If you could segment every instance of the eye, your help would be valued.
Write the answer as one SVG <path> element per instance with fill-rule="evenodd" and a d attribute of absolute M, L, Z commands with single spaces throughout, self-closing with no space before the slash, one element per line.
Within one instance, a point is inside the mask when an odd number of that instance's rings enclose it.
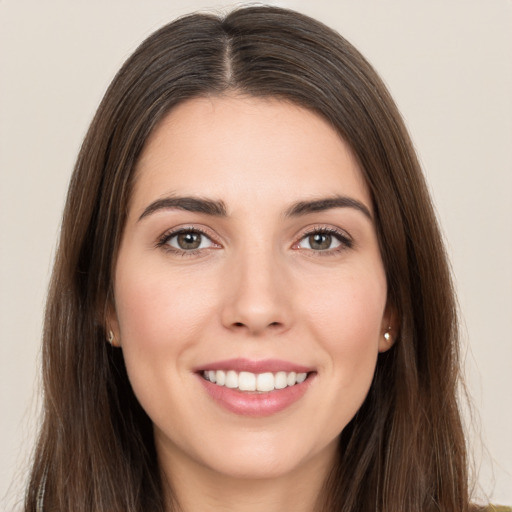
<path fill-rule="evenodd" d="M 308 233 L 296 244 L 295 248 L 304 249 L 320 252 L 324 251 L 326 252 L 340 250 L 352 247 L 352 240 L 347 236 L 337 230 L 327 229 L 316 229 L 313 231 Z"/>
<path fill-rule="evenodd" d="M 189 252 L 197 250 L 205 249 L 216 246 L 210 238 L 204 233 L 196 229 L 179 229 L 181 230 L 165 234 L 159 242 L 158 246 L 166 246 L 170 249 L 180 252 Z"/>

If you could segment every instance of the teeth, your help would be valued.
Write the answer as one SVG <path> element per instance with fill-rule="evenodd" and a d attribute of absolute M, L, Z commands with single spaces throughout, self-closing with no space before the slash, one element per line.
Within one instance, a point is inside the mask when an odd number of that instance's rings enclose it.
<path fill-rule="evenodd" d="M 274 382 L 275 383 L 274 375 L 271 373 L 263 373 L 257 375 L 257 391 L 267 392 L 275 390 Z"/>
<path fill-rule="evenodd" d="M 307 376 L 307 374 L 305 373 L 298 373 L 296 379 L 297 379 L 297 383 L 301 383 L 304 382 Z"/>
<path fill-rule="evenodd" d="M 296 372 L 291 372 L 287 374 L 287 385 L 290 386 L 294 385 L 297 381 L 296 380 L 297 376 Z"/>
<path fill-rule="evenodd" d="M 238 388 L 238 383 L 239 385 L 238 379 L 239 381 L 237 372 L 231 370 L 226 373 L 225 384 L 226 387 L 234 389 L 234 388 Z"/>
<path fill-rule="evenodd" d="M 220 371 L 220 370 L 215 372 L 216 383 L 221 386 L 222 386 L 225 384 L 226 378 L 226 374 L 224 371 Z"/>
<path fill-rule="evenodd" d="M 287 385 L 287 376 L 286 372 L 277 372 L 275 375 L 275 389 L 283 389 L 288 386 Z"/>
<path fill-rule="evenodd" d="M 256 374 L 244 371 L 239 373 L 232 370 L 227 371 L 219 370 L 208 370 L 203 372 L 203 377 L 207 380 L 220 386 L 224 386 L 233 389 L 238 389 L 241 391 L 249 391 L 268 392 L 281 389 L 301 383 L 307 378 L 307 373 L 286 372 L 282 371 L 274 373 L 267 372 L 267 373 Z"/>
<path fill-rule="evenodd" d="M 240 372 L 238 379 L 238 388 L 243 391 L 256 391 L 256 375 L 252 373 L 248 372 Z"/>

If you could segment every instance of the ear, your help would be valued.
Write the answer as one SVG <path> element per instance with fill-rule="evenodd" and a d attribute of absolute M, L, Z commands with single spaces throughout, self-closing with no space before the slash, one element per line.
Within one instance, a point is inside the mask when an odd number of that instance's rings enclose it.
<path fill-rule="evenodd" d="M 394 344 L 397 338 L 400 326 L 399 324 L 397 311 L 395 307 L 388 302 L 383 317 L 381 325 L 381 330 L 379 338 L 378 347 L 379 352 L 384 352 L 390 349 Z"/>

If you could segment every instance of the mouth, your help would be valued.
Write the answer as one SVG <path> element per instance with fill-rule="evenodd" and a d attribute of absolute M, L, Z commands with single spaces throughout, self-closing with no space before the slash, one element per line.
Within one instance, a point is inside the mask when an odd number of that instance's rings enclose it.
<path fill-rule="evenodd" d="M 285 410 L 301 400 L 311 387 L 317 373 L 316 369 L 286 361 L 272 359 L 256 361 L 245 359 L 233 359 L 207 364 L 194 370 L 208 396 L 217 404 L 230 412 L 238 415 L 254 417 L 263 417 L 275 414 Z"/>
<path fill-rule="evenodd" d="M 254 373 L 246 371 L 224 370 L 204 370 L 201 374 L 202 378 L 218 386 L 240 391 L 245 392 L 268 393 L 276 390 L 280 390 L 300 384 L 306 380 L 308 376 L 308 372 L 288 372 L 282 371 L 274 372 Z"/>

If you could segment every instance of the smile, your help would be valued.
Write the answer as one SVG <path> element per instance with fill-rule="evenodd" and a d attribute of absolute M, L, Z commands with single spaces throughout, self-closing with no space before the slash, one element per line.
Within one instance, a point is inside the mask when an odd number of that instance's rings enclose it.
<path fill-rule="evenodd" d="M 311 387 L 317 376 L 317 369 L 312 366 L 306 366 L 293 362 L 279 359 L 251 360 L 242 358 L 207 363 L 193 369 L 207 395 L 221 408 L 238 415 L 253 417 L 264 417 L 278 413 L 289 408 L 303 397 Z"/>
<path fill-rule="evenodd" d="M 289 372 L 279 371 L 275 373 L 267 372 L 258 374 L 246 371 L 238 372 L 234 370 L 205 370 L 202 374 L 203 378 L 214 384 L 241 391 L 256 392 L 270 392 L 275 390 L 279 390 L 299 384 L 305 381 L 307 377 L 307 372 L 298 373 L 293 371 Z"/>

